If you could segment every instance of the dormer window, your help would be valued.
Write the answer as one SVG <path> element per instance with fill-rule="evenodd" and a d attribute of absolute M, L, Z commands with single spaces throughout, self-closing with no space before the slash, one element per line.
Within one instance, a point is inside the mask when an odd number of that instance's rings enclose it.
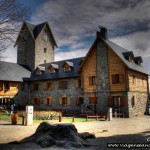
<path fill-rule="evenodd" d="M 130 62 L 134 62 L 133 57 L 134 59 L 134 55 L 132 51 L 129 51 L 121 53 L 123 54 L 124 58 Z"/>
<path fill-rule="evenodd" d="M 36 75 L 41 75 L 42 73 L 40 69 L 38 67 L 36 70 Z"/>
<path fill-rule="evenodd" d="M 65 72 L 66 71 L 71 71 L 71 70 L 73 67 L 73 63 L 68 61 L 66 61 L 63 66 Z"/>
<path fill-rule="evenodd" d="M 134 61 L 138 66 L 142 66 L 140 65 L 144 62 L 143 61 L 141 56 L 136 56 L 138 57 L 134 57 Z"/>
<path fill-rule="evenodd" d="M 45 71 L 45 67 L 39 66 L 34 70 L 36 71 L 36 75 L 40 75 L 43 74 L 41 73 Z"/>
<path fill-rule="evenodd" d="M 71 70 L 70 66 L 66 65 L 64 67 L 64 71 L 70 71 Z"/>
<path fill-rule="evenodd" d="M 58 69 L 58 65 L 56 64 L 50 64 L 48 68 L 49 73 L 55 73 Z"/>
<path fill-rule="evenodd" d="M 48 70 L 49 72 L 50 73 L 55 73 L 55 69 L 51 66 L 51 68 L 50 66 Z"/>

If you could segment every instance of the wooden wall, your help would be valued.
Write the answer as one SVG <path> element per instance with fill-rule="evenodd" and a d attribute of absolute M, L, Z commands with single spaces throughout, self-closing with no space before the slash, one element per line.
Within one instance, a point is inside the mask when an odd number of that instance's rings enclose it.
<path fill-rule="evenodd" d="M 133 91 L 137 92 L 135 91 L 143 92 L 147 92 L 148 88 L 148 76 L 141 73 L 135 72 L 137 71 L 129 70 L 128 69 L 127 75 L 128 73 L 129 83 L 129 91 Z M 136 82 L 134 84 L 133 81 L 133 74 L 135 77 Z M 143 77 L 143 82 L 142 80 Z"/>
<path fill-rule="evenodd" d="M 1 86 L 2 84 L 2 89 L 0 91 L 0 96 L 13 96 L 17 94 L 18 92 L 18 83 L 16 82 L 7 82 L 9 85 L 9 89 L 7 90 L 5 89 L 4 82 L 0 81 Z"/>
<path fill-rule="evenodd" d="M 83 80 L 83 84 L 84 92 L 93 92 L 95 90 L 96 86 L 97 85 L 89 86 L 89 77 L 92 76 L 96 76 L 96 48 L 94 48 L 87 58 L 87 59 L 84 64 L 82 69 L 82 73 L 81 75 Z"/>
<path fill-rule="evenodd" d="M 126 68 L 124 64 L 121 60 L 117 55 L 118 54 L 115 54 L 109 47 L 108 50 L 108 59 L 109 71 L 110 87 L 110 91 L 126 91 L 126 74 L 125 72 Z M 115 74 L 120 74 L 124 76 L 124 82 L 121 84 L 112 84 L 112 75 Z"/>

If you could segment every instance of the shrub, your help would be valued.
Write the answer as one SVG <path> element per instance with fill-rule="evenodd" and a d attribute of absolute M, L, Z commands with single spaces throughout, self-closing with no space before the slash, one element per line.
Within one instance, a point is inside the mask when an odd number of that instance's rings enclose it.
<path fill-rule="evenodd" d="M 33 115 L 33 119 L 36 120 L 49 120 L 58 119 L 59 116 L 63 114 L 62 113 L 57 111 L 34 111 Z M 26 114 L 26 112 L 24 111 L 18 111 L 18 116 L 21 117 L 25 116 Z"/>

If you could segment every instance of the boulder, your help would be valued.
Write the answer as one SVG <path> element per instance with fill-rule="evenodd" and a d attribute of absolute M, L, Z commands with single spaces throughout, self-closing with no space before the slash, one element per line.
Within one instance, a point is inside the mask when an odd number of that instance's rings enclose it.
<path fill-rule="evenodd" d="M 74 147 L 78 148 L 79 147 L 89 146 L 86 140 L 88 138 L 94 138 L 96 137 L 92 134 L 86 132 L 84 135 L 84 133 L 80 134 L 77 131 L 76 127 L 72 124 L 53 124 L 53 125 L 46 122 L 42 122 L 38 127 L 33 135 L 22 140 L 19 143 L 33 142 L 40 145 L 41 147 L 46 148 L 44 147 L 49 147 L 55 145 L 61 147 L 66 147 L 64 148 L 70 147 Z"/>

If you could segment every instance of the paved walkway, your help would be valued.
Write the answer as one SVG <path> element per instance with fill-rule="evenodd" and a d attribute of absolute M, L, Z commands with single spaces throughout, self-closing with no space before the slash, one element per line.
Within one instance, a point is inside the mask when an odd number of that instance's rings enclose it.
<path fill-rule="evenodd" d="M 95 134 L 97 138 L 93 140 L 89 140 L 89 143 L 93 145 L 98 145 L 89 148 L 86 150 L 93 149 L 97 150 L 100 149 L 107 149 L 107 143 L 146 143 L 148 138 L 150 138 L 150 116 L 141 116 L 143 117 L 127 118 L 120 118 L 116 119 L 116 118 L 111 121 L 104 121 L 84 122 L 74 123 L 74 124 L 78 130 L 78 132 L 88 132 L 93 133 Z M 29 143 L 24 145 L 2 145 L 2 143 L 5 144 L 9 142 L 16 141 L 18 141 L 33 134 L 38 126 L 40 124 L 35 124 L 32 126 L 15 125 L 11 125 L 10 123 L 0 120 L 0 149 L 6 149 L 6 148 L 10 150 L 11 148 L 20 149 L 41 149 L 38 145 Z M 56 148 L 52 147 L 54 148 L 48 148 L 46 149 L 54 150 L 54 149 L 58 150 L 61 148 Z"/>

